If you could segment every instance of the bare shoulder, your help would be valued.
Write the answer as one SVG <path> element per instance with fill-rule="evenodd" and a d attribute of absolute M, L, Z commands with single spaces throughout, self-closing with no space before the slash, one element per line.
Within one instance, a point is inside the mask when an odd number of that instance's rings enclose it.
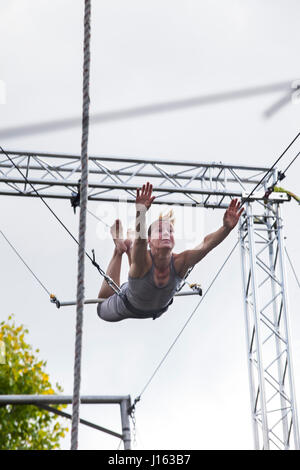
<path fill-rule="evenodd" d="M 140 264 L 133 262 L 132 263 L 129 270 L 129 276 L 133 278 L 140 278 L 144 277 L 151 268 L 152 264 L 152 260 L 149 251 L 147 251 L 146 258 L 146 262 L 140 263 Z"/>
<path fill-rule="evenodd" d="M 174 267 L 177 273 L 180 277 L 184 277 L 184 274 L 185 276 L 187 270 L 186 261 L 186 257 L 185 252 L 180 252 L 182 253 L 173 253 L 174 265 Z"/>

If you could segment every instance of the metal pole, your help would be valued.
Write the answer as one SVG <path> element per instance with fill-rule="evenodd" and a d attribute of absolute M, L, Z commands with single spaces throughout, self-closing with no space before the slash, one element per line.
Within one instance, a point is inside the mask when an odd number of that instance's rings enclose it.
<path fill-rule="evenodd" d="M 207 195 L 228 196 L 238 197 L 238 198 L 242 197 L 242 191 L 238 190 L 231 190 L 229 191 L 221 189 L 212 190 L 206 189 L 202 190 L 198 188 L 189 187 L 188 190 L 182 187 L 166 186 L 158 186 L 153 188 L 153 189 L 163 193 L 171 194 L 175 193 L 184 195 L 188 194 Z M 89 182 L 89 189 L 110 190 L 119 190 L 117 189 L 136 191 L 136 184 L 122 183 L 109 183 L 111 182 L 101 183 Z M 66 182 L 66 181 L 46 179 L 31 178 L 29 182 L 33 185 L 44 185 L 48 187 L 54 186 L 63 187 L 69 186 L 74 187 L 78 187 L 78 182 L 75 180 Z M 8 177 L 0 176 L 0 183 L 9 183 L 24 184 L 24 178 L 20 177 Z M 262 199 L 262 194 L 258 197 Z M 43 195 L 42 191 L 40 195 Z"/>
<path fill-rule="evenodd" d="M 90 421 L 85 420 L 80 418 L 79 422 L 84 425 L 100 431 L 118 438 L 122 440 L 122 435 L 120 435 L 120 434 L 103 427 L 90 422 Z M 41 404 L 36 404 L 37 407 L 44 410 L 49 412 L 71 420 L 72 419 L 72 415 L 68 413 L 64 412 L 61 411 L 52 406 Z"/>
<path fill-rule="evenodd" d="M 265 394 L 264 373 L 263 365 L 261 337 L 260 328 L 260 313 L 256 272 L 256 260 L 255 249 L 254 232 L 252 210 L 251 203 L 247 203 L 246 206 L 247 221 L 248 225 L 249 249 L 252 291 L 254 320 L 255 324 L 257 359 L 257 363 L 259 383 L 259 390 L 261 410 L 262 429 L 263 439 L 263 450 L 269 450 L 269 441 L 268 424 Z"/>
<path fill-rule="evenodd" d="M 269 171 L 270 167 L 260 166 L 239 165 L 233 164 L 224 164 L 221 162 L 210 162 L 188 161 L 184 159 L 176 161 L 177 160 L 157 159 L 139 158 L 124 156 L 109 156 L 101 155 L 99 156 L 89 156 L 89 160 L 93 162 L 93 160 L 102 162 L 105 161 L 121 162 L 123 164 L 124 162 L 133 163 L 160 164 L 172 166 L 190 166 L 198 168 L 201 167 L 212 167 L 217 169 L 228 168 L 245 170 L 266 172 Z M 80 160 L 80 155 L 60 154 L 37 152 L 27 152 L 10 150 L 6 150 L 6 154 L 20 156 L 45 157 L 63 159 Z M 5 153 L 0 149 L 0 155 Z"/>
<path fill-rule="evenodd" d="M 122 435 L 103 427 L 97 425 L 86 420 L 80 419 L 80 423 L 106 433 L 123 440 L 125 449 L 130 449 L 130 425 L 127 411 L 130 406 L 131 402 L 130 396 L 81 396 L 80 399 L 81 404 L 119 404 L 121 409 Z M 33 405 L 44 409 L 48 411 L 70 419 L 73 416 L 49 406 L 50 405 L 68 404 L 68 405 L 72 404 L 72 396 L 60 395 L 0 395 L 0 406 L 11 405 Z"/>
<path fill-rule="evenodd" d="M 283 309 L 285 329 L 286 330 L 287 344 L 286 344 L 288 355 L 288 365 L 287 363 L 290 386 L 291 405 L 292 415 L 292 422 L 293 426 L 294 438 L 295 449 L 298 450 L 300 449 L 299 430 L 297 410 L 295 389 L 293 371 L 291 344 L 290 331 L 289 326 L 288 303 L 288 298 L 286 276 L 286 269 L 284 252 L 283 231 L 283 225 L 280 210 L 279 204 L 277 204 L 278 224 L 278 235 L 279 257 L 279 264 L 281 272 Z"/>
<path fill-rule="evenodd" d="M 167 201 L 164 199 L 158 199 L 153 201 L 153 204 L 160 205 L 164 205 L 169 204 L 181 206 L 183 205 L 187 207 L 195 207 L 196 203 L 188 201 L 176 200 Z M 118 196 L 98 196 L 91 193 L 88 197 L 88 201 L 116 202 L 118 203 L 123 202 L 122 198 Z M 0 195 L 23 197 L 32 198 L 37 198 L 40 197 L 32 192 L 27 193 L 20 191 L 2 191 L 0 188 Z M 42 194 L 43 199 L 63 199 L 70 200 L 70 194 L 54 193 L 43 193 Z M 204 203 L 206 204 L 199 203 L 197 207 L 202 207 L 216 209 L 227 209 L 228 204 L 217 204 Z M 131 204 L 135 204 L 135 199 L 126 199 L 124 202 Z M 231 196 L 231 194 L 228 195 Z"/>
<path fill-rule="evenodd" d="M 84 304 L 96 304 L 104 302 L 105 299 L 97 298 L 99 299 L 86 299 L 84 300 Z M 180 292 L 174 295 L 177 297 L 186 296 L 200 295 L 196 292 Z M 60 307 L 71 306 L 76 305 L 76 302 L 74 301 L 63 301 L 59 302 L 59 304 Z"/>
<path fill-rule="evenodd" d="M 72 395 L 0 395 L 0 404 L 62 404 L 72 404 Z M 84 395 L 80 397 L 81 404 L 121 404 L 122 401 L 129 399 L 129 396 L 102 396 Z"/>
<path fill-rule="evenodd" d="M 124 447 L 124 450 L 130 450 L 131 448 L 131 441 L 130 424 L 128 410 L 131 405 L 131 402 L 130 397 L 126 397 L 128 398 L 123 399 L 120 404 L 120 408 L 122 427 L 122 431 Z"/>
<path fill-rule="evenodd" d="M 161 178 L 161 174 L 152 172 L 139 171 L 137 175 L 140 178 Z M 18 168 L 22 170 L 22 169 L 34 171 L 41 171 L 41 166 L 32 164 L 28 165 L 18 163 Z M 57 170 L 60 173 L 70 173 L 71 170 L 74 175 L 80 172 L 80 168 L 72 167 L 64 168 L 63 166 L 59 166 Z M 226 179 L 219 177 L 220 178 L 213 177 L 212 180 L 218 182 L 225 184 L 232 182 L 234 183 L 237 179 L 231 178 Z M 259 183 L 259 180 L 255 178 L 252 179 L 240 177 L 240 183 L 246 183 L 255 185 Z M 131 177 L 133 172 L 120 169 L 121 170 L 116 170 L 114 174 L 120 176 L 127 176 Z M 91 174 L 95 174 L 99 175 L 108 174 L 100 168 L 96 169 L 92 169 L 88 172 Z M 206 177 L 194 176 L 192 181 L 197 181 L 201 182 L 206 181 L 210 181 L 210 178 Z M 187 176 L 179 174 L 176 174 L 176 180 L 181 180 L 185 181 L 188 180 Z M 12 164 L 8 163 L 0 163 L 0 169 L 6 168 L 10 169 Z M 139 162 L 134 165 L 142 165 L 142 162 Z M 93 160 L 90 156 L 90 160 L 94 161 Z M 143 165 L 146 165 L 145 161 Z M 264 170 L 268 172 L 268 169 Z"/>
<path fill-rule="evenodd" d="M 277 360 L 278 378 L 278 382 L 280 394 L 281 411 L 282 421 L 282 426 L 284 447 L 286 450 L 289 449 L 288 435 L 288 423 L 286 411 L 288 404 L 286 397 L 284 383 L 284 375 L 282 365 L 280 360 L 282 352 L 282 341 L 276 334 L 274 338 L 276 349 L 276 355 L 279 359 Z M 276 277 L 276 271 L 274 251 L 273 245 L 275 241 L 274 232 L 274 228 L 271 224 L 270 218 L 266 218 L 266 224 L 268 231 L 268 238 L 269 242 L 268 246 L 269 256 L 269 265 L 271 274 L 270 279 L 272 296 L 274 300 L 273 300 L 272 304 L 273 310 L 273 318 L 275 327 L 277 332 L 280 333 L 279 326 L 279 321 L 277 304 L 276 293 L 276 286 L 275 281 Z M 270 213 L 270 209 L 267 205 L 267 209 L 266 211 L 267 215 L 271 215 Z M 274 214 L 273 219 L 274 221 Z"/>
<path fill-rule="evenodd" d="M 243 235 L 243 225 L 248 223 L 245 216 L 244 221 L 240 220 L 240 232 L 241 264 L 242 276 L 243 292 L 244 306 L 245 328 L 246 335 L 247 357 L 248 366 L 249 386 L 251 406 L 251 410 L 252 426 L 254 442 L 255 449 L 259 450 L 259 440 L 256 417 L 256 408 L 255 385 L 253 373 L 252 352 L 251 330 L 249 318 L 249 312 L 248 301 L 247 303 L 249 285 L 251 273 L 249 271 L 249 278 L 247 281 L 246 272 L 246 256 L 245 237 L 247 236 L 247 232 L 244 229 L 245 235 Z"/>

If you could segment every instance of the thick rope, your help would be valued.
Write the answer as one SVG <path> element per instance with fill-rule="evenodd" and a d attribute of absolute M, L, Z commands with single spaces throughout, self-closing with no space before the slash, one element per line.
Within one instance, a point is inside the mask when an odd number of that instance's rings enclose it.
<path fill-rule="evenodd" d="M 84 51 L 83 74 L 83 104 L 82 127 L 81 156 L 81 174 L 80 197 L 79 245 L 78 252 L 77 300 L 76 315 L 76 333 L 75 348 L 74 377 L 72 411 L 71 449 L 76 451 L 78 447 L 78 436 L 80 397 L 81 367 L 82 333 L 83 325 L 84 289 L 85 236 L 86 228 L 87 197 L 88 181 L 88 142 L 89 120 L 89 83 L 90 61 L 90 27 L 91 5 L 91 0 L 85 0 L 84 27 Z"/>

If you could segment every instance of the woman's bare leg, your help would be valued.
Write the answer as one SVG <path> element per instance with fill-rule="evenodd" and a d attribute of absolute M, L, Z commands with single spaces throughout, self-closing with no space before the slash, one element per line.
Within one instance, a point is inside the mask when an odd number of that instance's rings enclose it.
<path fill-rule="evenodd" d="M 121 270 L 122 258 L 123 254 L 126 253 L 128 258 L 129 266 L 131 266 L 132 258 L 131 260 L 132 247 L 135 234 L 132 229 L 128 229 L 127 233 L 127 237 L 124 241 L 123 236 L 123 230 L 121 222 L 118 218 L 111 228 L 111 232 L 115 245 L 113 256 L 108 266 L 106 273 L 110 278 L 112 278 L 117 285 L 120 286 L 120 274 Z M 107 283 L 104 278 L 98 297 L 99 298 L 107 298 L 114 294 L 115 292 Z"/>
<path fill-rule="evenodd" d="M 114 251 L 113 256 L 108 266 L 106 273 L 119 287 L 120 285 L 120 277 L 121 265 L 123 253 L 119 253 L 117 249 L 115 247 Z M 105 279 L 104 279 L 102 283 L 102 285 L 98 295 L 99 298 L 107 298 L 114 294 L 115 292 L 107 283 Z"/>
<path fill-rule="evenodd" d="M 126 243 L 127 249 L 126 253 L 128 258 L 129 266 L 130 267 L 132 262 L 132 258 L 131 253 L 132 255 L 132 250 L 133 242 L 135 237 L 135 233 L 132 229 L 128 229 L 127 232 L 127 238 L 128 239 L 124 240 L 125 245 Z"/>
<path fill-rule="evenodd" d="M 123 230 L 121 222 L 118 218 L 111 228 L 111 232 L 115 245 L 113 256 L 108 266 L 106 273 L 119 287 L 120 285 L 120 277 L 122 258 L 123 254 L 128 251 L 128 246 L 125 242 L 123 238 Z M 115 292 L 107 283 L 105 279 L 104 279 L 100 290 L 97 298 L 107 298 L 114 294 Z"/>

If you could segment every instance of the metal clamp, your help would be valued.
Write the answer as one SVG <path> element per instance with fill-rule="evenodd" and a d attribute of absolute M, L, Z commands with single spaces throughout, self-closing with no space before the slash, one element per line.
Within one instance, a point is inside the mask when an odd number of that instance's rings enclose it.
<path fill-rule="evenodd" d="M 54 294 L 50 294 L 50 301 L 51 303 L 55 303 L 58 309 L 59 307 L 60 309 L 60 305 L 61 306 L 59 301 Z"/>
<path fill-rule="evenodd" d="M 201 296 L 202 296 L 202 289 L 200 284 L 196 283 L 191 283 L 193 284 L 189 284 L 189 286 L 193 291 L 197 293 Z"/>

